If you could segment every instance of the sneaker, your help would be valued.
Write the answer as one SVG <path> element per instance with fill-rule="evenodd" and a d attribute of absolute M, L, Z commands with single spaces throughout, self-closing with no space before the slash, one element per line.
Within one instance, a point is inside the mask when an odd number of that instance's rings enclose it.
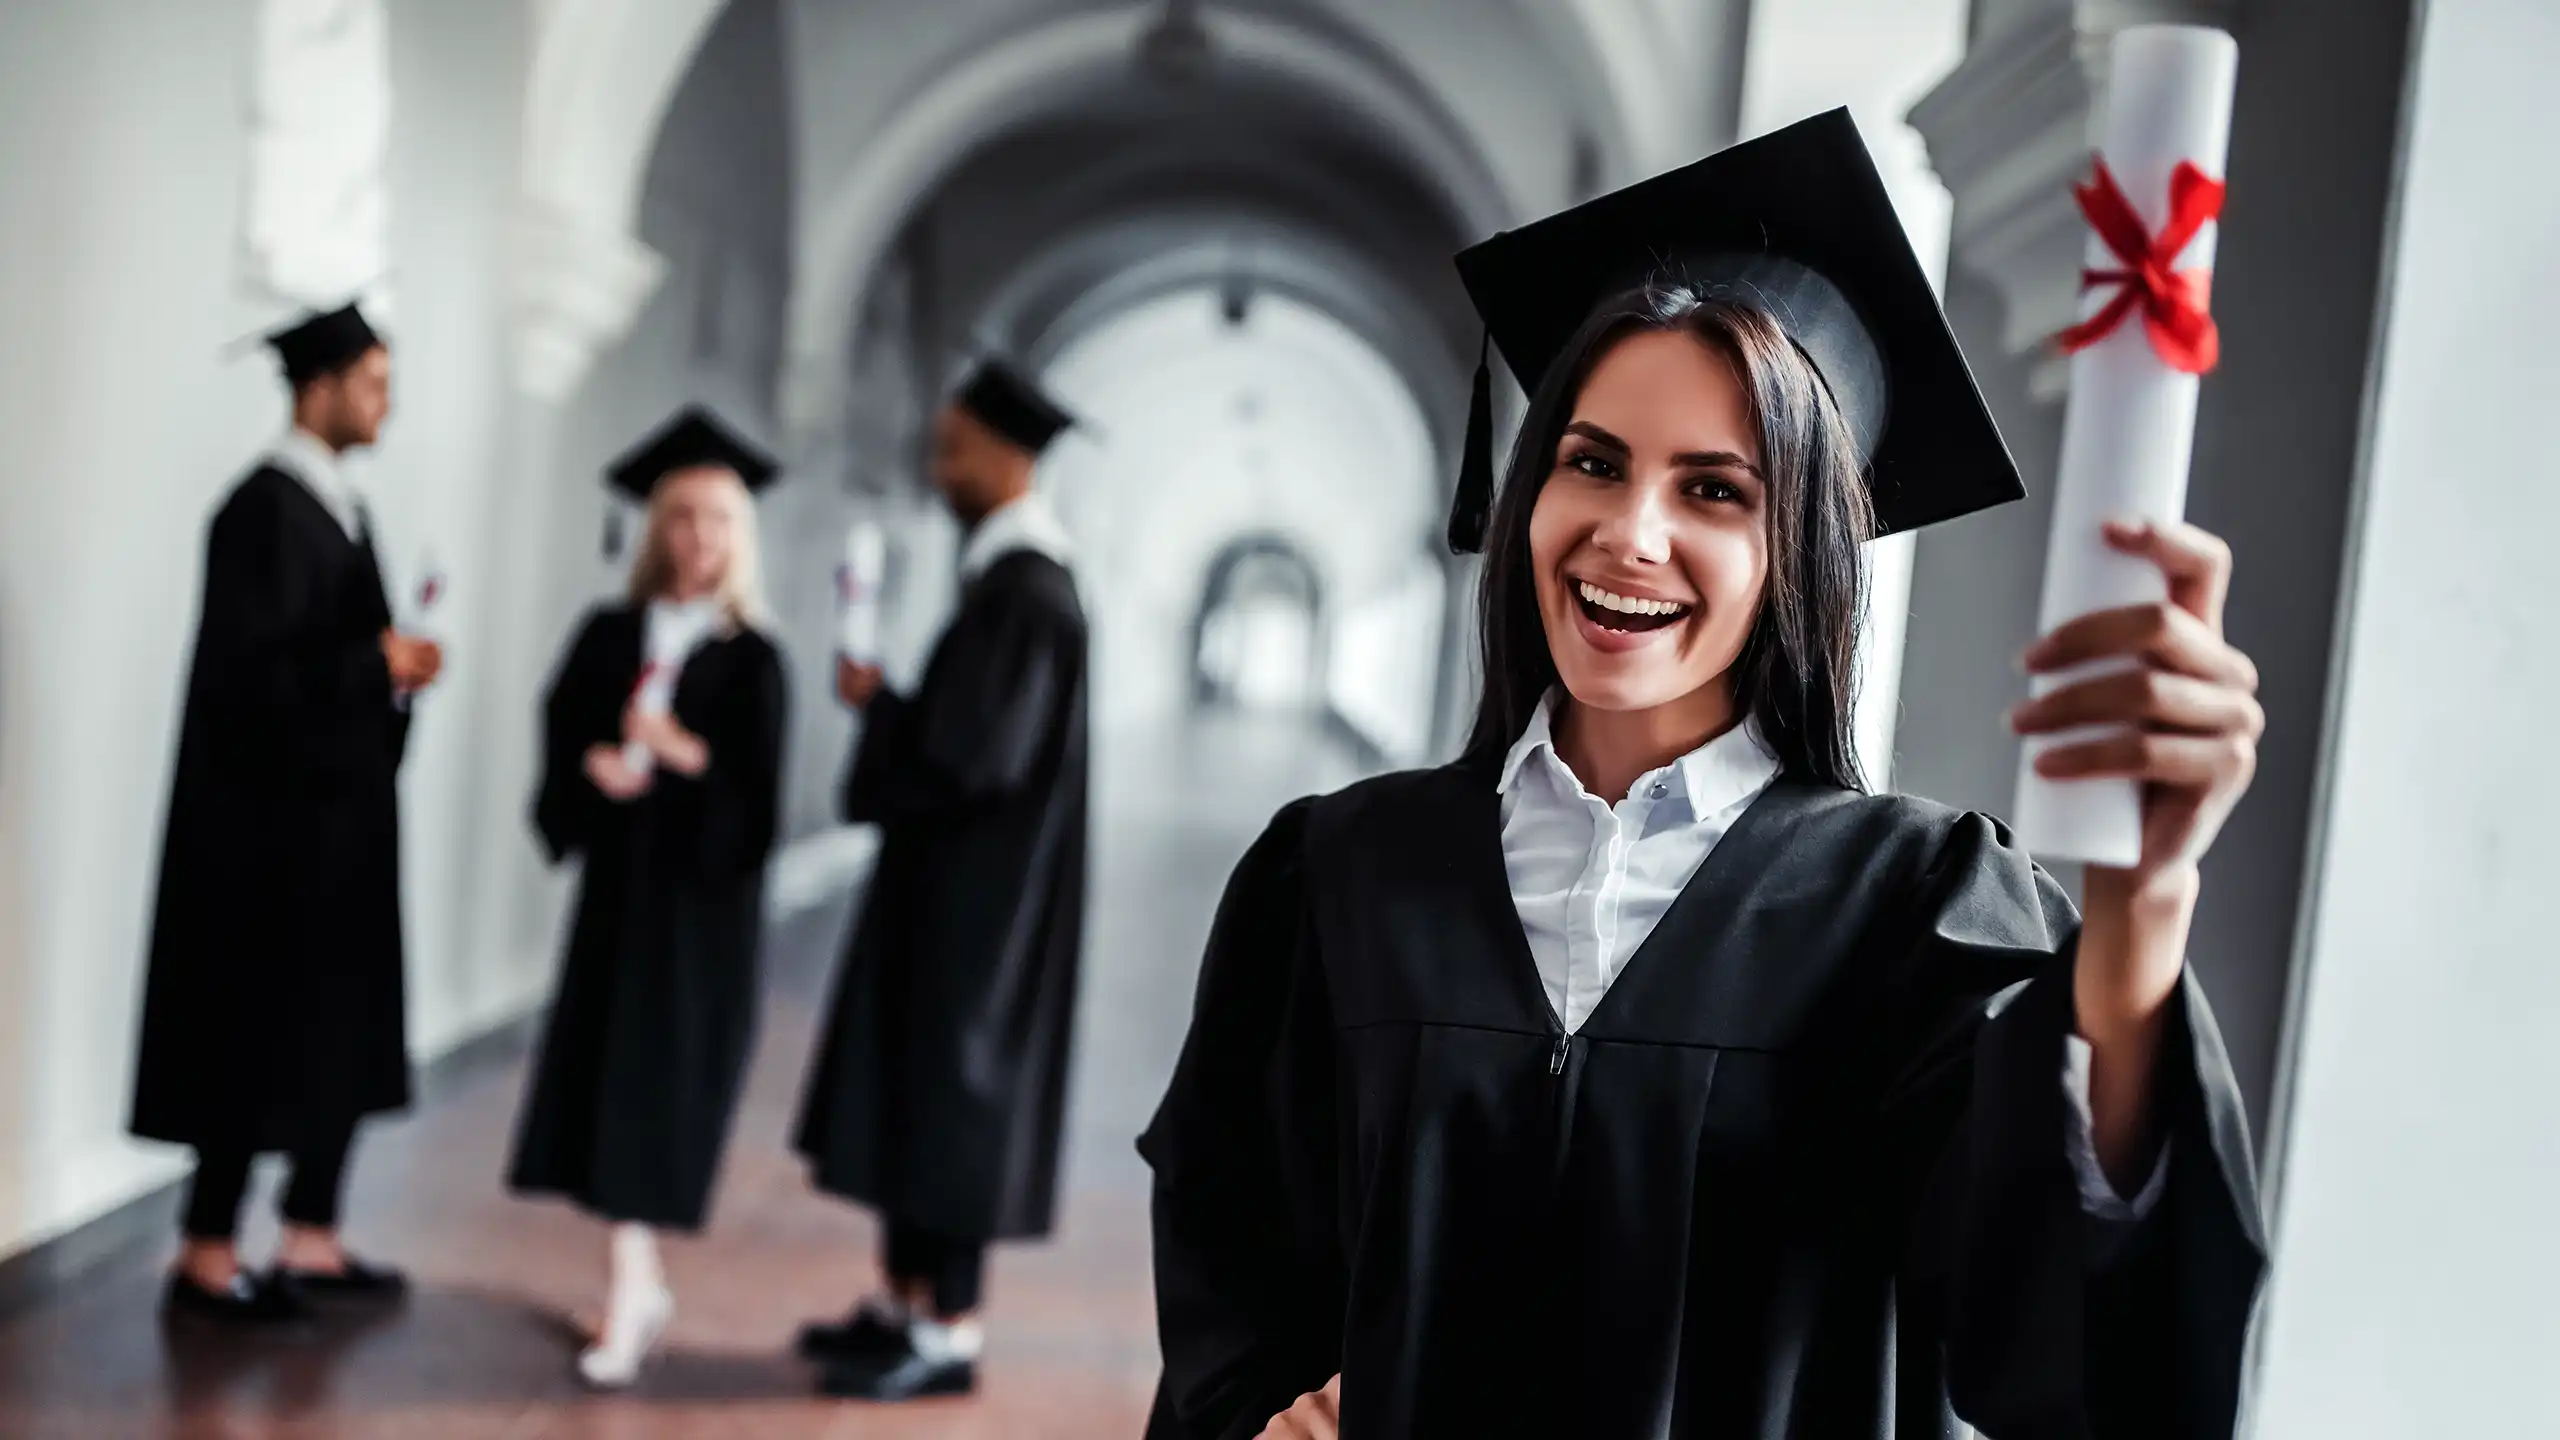
<path fill-rule="evenodd" d="M 405 1297 L 409 1287 L 407 1277 L 395 1268 L 370 1264 L 349 1255 L 343 1257 L 343 1268 L 336 1271 L 303 1270 L 277 1266 L 270 1272 L 272 1280 L 281 1287 L 312 1301 L 382 1304 L 396 1303 Z"/>
<path fill-rule="evenodd" d="M 975 1392 L 975 1360 L 953 1357 L 927 1357 L 908 1344 L 895 1353 L 870 1362 L 848 1361 L 831 1364 L 821 1374 L 820 1391 L 830 1397 L 892 1403 L 924 1398 L 967 1395 Z"/>
<path fill-rule="evenodd" d="M 842 1321 L 815 1321 L 802 1325 L 795 1339 L 795 1350 L 806 1359 L 825 1362 L 881 1359 L 903 1352 L 907 1346 L 907 1327 L 904 1318 L 895 1314 L 877 1297 L 863 1299 Z"/>
<path fill-rule="evenodd" d="M 632 1385 L 671 1321 L 674 1308 L 672 1293 L 662 1288 L 631 1298 L 627 1311 L 618 1304 L 609 1313 L 603 1337 L 577 1357 L 577 1371 L 586 1384 L 599 1389 L 619 1389 Z"/>
<path fill-rule="evenodd" d="M 300 1297 L 288 1289 L 242 1271 L 235 1274 L 228 1288 L 217 1289 L 203 1285 L 184 1272 L 172 1272 L 163 1296 L 162 1309 L 164 1316 L 239 1326 L 264 1326 L 307 1319 L 310 1310 Z"/>

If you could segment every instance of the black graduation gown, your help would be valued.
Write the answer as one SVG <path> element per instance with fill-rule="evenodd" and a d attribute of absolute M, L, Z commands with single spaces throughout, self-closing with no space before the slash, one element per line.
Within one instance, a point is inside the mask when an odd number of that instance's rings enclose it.
<path fill-rule="evenodd" d="M 326 1144 L 361 1115 L 405 1106 L 410 1084 L 405 1034 L 396 780 L 408 730 L 378 641 L 391 616 L 369 537 L 351 540 L 325 505 L 285 470 L 262 464 L 235 487 L 209 525 L 202 607 L 181 723 L 153 924 L 130 1129 L 136 1136 L 209 1148 L 275 1150 Z"/>
<path fill-rule="evenodd" d="M 2082 1211 L 2066 1156 L 2063 1067 L 2077 921 L 2066 896 L 1986 817 L 1780 780 L 1719 844 L 1577 1034 L 1567 1039 L 1546 1002 L 1506 885 L 1492 772 L 1456 767 L 1387 777 L 1284 810 L 1237 868 L 1214 926 L 1186 1049 L 1141 1149 L 1155 1170 L 1155 1264 L 1165 1365 L 1151 1436 L 1243 1436 L 1339 1371 L 1345 1435 L 1711 1436 L 1761 1440 L 1948 1436 L 1958 1415 L 1996 1439 L 2228 1436 L 2265 1248 L 2238 1094 L 2200 990 L 2182 983 L 2161 1057 L 2159 1102 L 2172 1147 L 2165 1194 L 2144 1223 L 2108 1237 Z"/>
<path fill-rule="evenodd" d="M 881 824 L 884 840 L 861 916 L 852 934 L 804 1097 L 796 1141 L 821 1189 L 874 1206 L 890 1218 L 961 1236 L 995 1239 L 1045 1235 L 1052 1216 L 1080 951 L 1086 839 L 1085 622 L 1069 570 L 1042 554 L 1020 549 L 999 557 L 967 588 L 912 700 L 884 692 L 871 703 L 841 799 L 846 820 Z"/>
<path fill-rule="evenodd" d="M 536 831 L 555 861 L 576 853 L 585 857 L 560 979 L 519 1126 L 509 1185 L 520 1193 L 563 1195 L 604 1218 L 686 1230 L 701 1226 L 741 1084 L 753 1030 L 765 863 L 774 845 L 787 691 L 780 654 L 751 628 L 705 640 L 684 660 L 672 701 L 675 718 L 707 743 L 711 762 L 697 778 L 659 767 L 649 790 L 632 802 L 610 802 L 583 771 L 588 748 L 621 741 L 622 719 L 643 667 L 644 610 L 627 606 L 596 610 L 588 616 L 549 688 L 544 711 L 544 769 L 532 812 Z"/>

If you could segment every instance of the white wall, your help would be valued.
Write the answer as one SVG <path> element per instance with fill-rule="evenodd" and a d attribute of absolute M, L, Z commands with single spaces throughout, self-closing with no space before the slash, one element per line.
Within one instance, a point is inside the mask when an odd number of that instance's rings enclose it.
<path fill-rule="evenodd" d="M 274 317 L 236 287 L 253 13 L 249 0 L 97 0 L 97 4 L 0 7 L 0 350 L 0 515 L 0 925 L 0 1253 L 74 1224 L 173 1174 L 175 1155 L 122 1137 L 174 724 L 196 607 L 204 519 L 284 417 L 281 389 L 263 358 L 221 359 L 222 345 Z M 402 0 L 392 9 L 392 250 L 405 300 L 395 337 L 398 410 L 382 451 L 363 471 L 395 571 L 432 541 L 454 570 L 452 678 L 424 704 L 405 783 L 413 1048 L 430 1051 L 522 996 L 522 981 L 467 934 L 490 820 L 522 809 L 515 781 L 474 763 L 467 717 L 529 704 L 522 679 L 480 666 L 475 636 L 504 623 L 473 560 L 511 493 L 494 263 L 514 165 L 519 8 L 502 0 Z"/>
<path fill-rule="evenodd" d="M 2297 1013 L 2298 1041 L 2256 1434 L 2264 1439 L 2438 1436 L 2509 1440 L 2560 1434 L 2560 1395 L 2548 1368 L 2560 1349 L 2560 1067 L 2560 947 L 2547 898 L 2560 865 L 2560 777 L 2550 764 L 2552 716 L 2560 712 L 2560 610 L 2551 602 L 2549 550 L 2560 523 L 2548 414 L 2560 386 L 2560 170 L 2549 147 L 2548 77 L 2560 66 L 2560 13 L 2543 0 L 2434 0 L 2425 8 L 2361 518 L 2354 539 L 2344 676 L 2316 846 L 2309 964 Z"/>

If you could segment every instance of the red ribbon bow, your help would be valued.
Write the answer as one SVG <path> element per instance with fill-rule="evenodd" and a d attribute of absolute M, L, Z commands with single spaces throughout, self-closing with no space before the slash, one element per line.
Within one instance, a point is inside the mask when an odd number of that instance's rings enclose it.
<path fill-rule="evenodd" d="M 2169 181 L 2169 215 L 2159 235 L 2151 236 L 2101 158 L 2093 157 L 2094 175 L 2090 183 L 2073 185 L 2074 197 L 2098 238 L 2123 262 L 2123 268 L 2083 270 L 2082 290 L 2110 284 L 2119 288 L 2093 316 L 2062 331 L 2057 340 L 2064 352 L 2078 352 L 2114 331 L 2139 305 L 2151 346 L 2165 364 L 2180 372 L 2199 375 L 2216 368 L 2219 350 L 2218 329 L 2207 308 L 2210 272 L 2202 267 L 2173 269 L 2176 260 L 2205 224 L 2219 217 L 2227 186 L 2188 161 L 2178 162 Z"/>

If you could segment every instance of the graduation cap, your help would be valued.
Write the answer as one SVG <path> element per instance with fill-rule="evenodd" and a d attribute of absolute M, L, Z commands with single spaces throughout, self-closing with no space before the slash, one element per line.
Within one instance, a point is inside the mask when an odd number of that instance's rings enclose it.
<path fill-rule="evenodd" d="M 1880 534 L 1909 530 L 2023 497 L 2024 488 L 1848 110 L 1827 112 L 1478 244 L 1455 257 L 1458 271 L 1488 335 L 1524 389 L 1531 392 L 1599 305 L 1650 282 L 1687 287 L 1704 297 L 1742 300 L 1766 311 L 1811 362 L 1848 424 L 1867 475 Z M 1490 377 L 1480 357 L 1448 541 L 1461 554 L 1480 549 L 1491 503 Z"/>
<path fill-rule="evenodd" d="M 611 490 L 621 497 L 645 506 L 658 482 L 671 472 L 713 465 L 733 471 L 751 494 L 761 492 L 779 474 L 779 462 L 700 404 L 689 404 L 606 466 L 605 477 Z M 618 507 L 608 513 L 604 549 L 608 559 L 619 555 L 621 514 Z"/>
<path fill-rule="evenodd" d="M 256 337 L 256 342 L 276 352 L 288 384 L 297 388 L 312 380 L 341 371 L 372 349 L 386 343 L 353 302 L 326 312 L 308 313 L 294 322 Z"/>
<path fill-rule="evenodd" d="M 1050 398 L 1031 380 L 1001 358 L 983 359 L 953 398 L 953 402 L 1008 442 L 1036 456 L 1043 452 L 1059 433 L 1078 424 L 1078 419 Z"/>

